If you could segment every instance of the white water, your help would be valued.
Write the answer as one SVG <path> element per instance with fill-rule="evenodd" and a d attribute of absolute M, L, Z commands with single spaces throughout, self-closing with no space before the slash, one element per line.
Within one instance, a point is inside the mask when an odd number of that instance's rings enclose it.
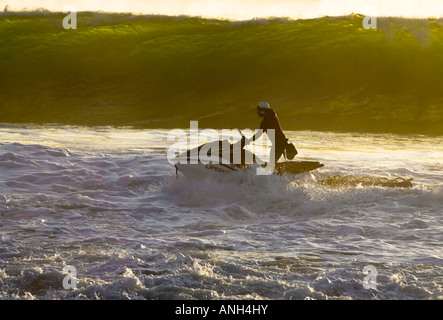
<path fill-rule="evenodd" d="M 290 132 L 289 136 L 299 150 L 299 160 L 319 160 L 326 166 L 316 171 L 321 176 L 340 174 L 414 178 L 412 189 L 393 189 L 377 187 L 365 187 L 334 189 L 309 182 L 297 186 L 290 177 L 265 177 L 246 179 L 242 184 L 207 180 L 191 181 L 175 175 L 175 169 L 166 160 L 168 130 L 138 130 L 127 128 L 38 127 L 2 125 L 0 131 L 0 297 L 34 299 L 173 299 L 439 299 L 443 298 L 443 174 L 443 148 L 441 137 L 303 132 Z M 377 291 L 363 288 L 363 269 L 368 264 L 377 268 Z M 66 264 L 77 268 L 77 290 L 65 290 L 62 285 Z"/>

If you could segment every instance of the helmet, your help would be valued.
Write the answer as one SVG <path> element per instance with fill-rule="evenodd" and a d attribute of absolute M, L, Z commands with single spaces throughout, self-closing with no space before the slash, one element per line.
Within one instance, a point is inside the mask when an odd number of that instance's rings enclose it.
<path fill-rule="evenodd" d="M 266 102 L 260 102 L 254 110 L 256 110 L 258 115 L 261 117 L 264 117 L 265 115 L 265 110 L 269 110 L 270 109 L 270 105 Z"/>
<path fill-rule="evenodd" d="M 295 147 L 291 142 L 290 144 L 288 144 L 285 150 L 286 157 L 288 160 L 292 160 L 298 153 L 298 152 Z"/>
<path fill-rule="evenodd" d="M 270 105 L 266 102 L 261 102 L 257 105 L 257 109 L 270 109 Z"/>

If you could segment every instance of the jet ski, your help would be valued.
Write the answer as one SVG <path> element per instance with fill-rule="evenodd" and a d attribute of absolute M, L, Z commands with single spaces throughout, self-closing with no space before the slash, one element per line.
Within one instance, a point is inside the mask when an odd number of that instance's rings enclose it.
<path fill-rule="evenodd" d="M 223 177 L 228 175 L 239 174 L 253 170 L 256 172 L 259 167 L 266 171 L 266 164 L 253 153 L 244 148 L 244 136 L 239 142 L 232 144 L 227 140 L 217 140 L 204 144 L 181 153 L 176 157 L 175 166 L 177 173 L 180 172 L 188 178 L 195 179 L 203 179 L 207 177 Z M 317 161 L 286 161 L 276 163 L 272 173 L 268 173 L 280 176 L 288 174 L 297 175 L 303 174 L 325 166 Z"/>

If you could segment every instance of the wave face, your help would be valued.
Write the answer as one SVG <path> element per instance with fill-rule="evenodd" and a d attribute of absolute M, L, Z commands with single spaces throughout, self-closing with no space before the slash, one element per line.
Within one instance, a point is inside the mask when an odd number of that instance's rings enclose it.
<path fill-rule="evenodd" d="M 190 17 L 140 16 L 128 14 L 81 12 L 77 15 L 78 29 L 64 30 L 61 23 L 66 14 L 43 12 L 18 13 L 4 12 L 0 17 L 0 122 L 21 123 L 60 123 L 65 124 L 130 126 L 154 128 L 189 127 L 189 120 L 199 120 L 200 127 L 228 128 L 257 128 L 259 119 L 249 110 L 259 102 L 268 100 L 278 113 L 284 129 L 301 130 L 366 131 L 405 133 L 443 134 L 443 76 L 443 20 L 424 19 L 379 18 L 377 30 L 364 30 L 361 15 L 306 20 L 264 19 L 238 22 Z"/>

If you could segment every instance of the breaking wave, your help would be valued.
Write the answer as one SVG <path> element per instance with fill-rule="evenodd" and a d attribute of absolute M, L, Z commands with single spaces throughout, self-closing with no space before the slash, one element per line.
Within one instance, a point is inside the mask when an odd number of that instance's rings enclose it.
<path fill-rule="evenodd" d="M 201 127 L 227 128 L 232 127 L 257 127 L 258 118 L 249 111 L 259 101 L 268 100 L 277 110 L 285 130 L 319 130 L 443 134 L 443 98 L 441 94 L 443 59 L 443 19 L 379 18 L 377 30 L 363 29 L 361 15 L 300 20 L 276 18 L 235 21 L 197 18 L 90 12 L 79 12 L 77 30 L 66 30 L 61 26 L 65 14 L 42 11 L 31 12 L 5 12 L 0 14 L 0 122 L 19 123 L 55 123 L 93 126 L 106 125 L 158 128 L 189 127 L 189 120 L 199 120 Z"/>

